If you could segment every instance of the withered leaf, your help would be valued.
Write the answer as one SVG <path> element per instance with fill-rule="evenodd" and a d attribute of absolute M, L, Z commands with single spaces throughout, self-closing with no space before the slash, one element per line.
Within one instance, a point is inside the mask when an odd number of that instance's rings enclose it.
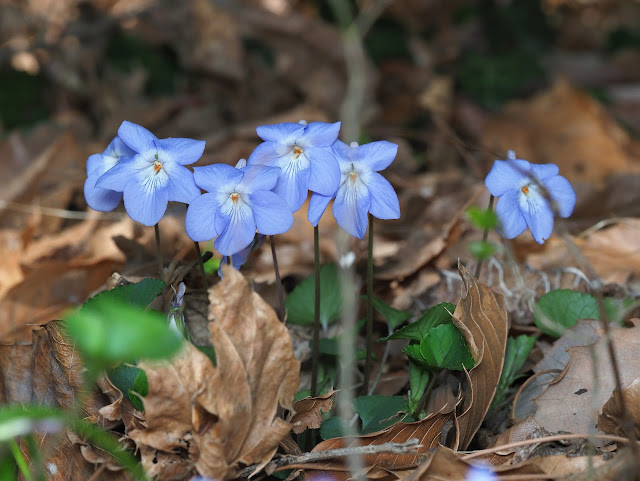
<path fill-rule="evenodd" d="M 622 426 L 622 422 L 623 418 L 622 413 L 621 400 L 625 405 L 627 410 L 633 422 L 636 433 L 636 437 L 640 437 L 640 377 L 636 377 L 630 384 L 623 389 L 621 394 L 622 398 L 615 391 L 603 407 L 602 412 L 598 418 L 598 428 L 606 433 L 622 436 L 627 436 Z"/>
<path fill-rule="evenodd" d="M 233 479 L 242 465 L 264 464 L 270 460 L 281 441 L 291 430 L 291 425 L 278 416 L 278 407 L 293 411 L 293 399 L 299 383 L 299 363 L 294 357 L 292 345 L 287 329 L 278 319 L 272 308 L 256 294 L 238 271 L 224 266 L 224 280 L 210 290 L 210 332 L 216 355 L 216 367 L 204 354 L 188 343 L 182 353 L 168 364 L 142 363 L 149 382 L 149 392 L 144 400 L 147 428 L 131 431 L 130 436 L 141 448 L 143 464 L 148 470 L 152 468 L 158 452 L 169 457 L 172 463 L 181 463 L 186 455 L 199 474 L 216 479 Z M 185 480 L 190 475 L 189 470 L 185 470 Z M 167 479 L 159 472 L 158 479 Z"/>
<path fill-rule="evenodd" d="M 294 404 L 294 409 L 295 413 L 288 421 L 295 426 L 293 428 L 294 433 L 299 434 L 307 429 L 319 429 L 322 419 L 322 412 L 328 412 L 333 406 L 336 390 L 330 389 L 327 393 L 321 396 L 302 399 Z"/>
<path fill-rule="evenodd" d="M 429 415 L 420 421 L 409 423 L 400 422 L 379 432 L 357 437 L 345 437 L 329 439 L 320 443 L 313 448 L 312 452 L 324 451 L 348 447 L 356 445 L 361 446 L 379 445 L 390 442 L 399 443 L 405 442 L 413 438 L 417 438 L 421 447 L 409 454 L 389 454 L 383 453 L 366 455 L 362 457 L 362 464 L 369 469 L 366 477 L 375 478 L 382 476 L 389 470 L 404 470 L 413 468 L 423 461 L 426 453 L 433 447 L 438 446 L 441 441 L 441 436 L 447 425 L 452 427 L 455 423 L 454 411 L 461 400 L 459 396 L 455 402 L 444 404 L 440 410 Z M 348 468 L 343 459 L 337 459 L 324 462 L 308 463 L 289 466 L 286 468 L 303 468 L 307 470 L 330 471 L 333 475 L 338 471 L 347 472 Z"/>
<path fill-rule="evenodd" d="M 596 423 L 597 414 L 593 407 L 599 410 L 611 396 L 615 385 L 611 364 L 605 339 L 601 337 L 593 346 L 578 346 L 569 348 L 570 361 L 566 369 L 535 401 L 537 409 L 534 419 L 543 427 L 551 432 L 588 433 Z M 614 346 L 620 368 L 621 383 L 625 386 L 635 379 L 640 371 L 640 358 L 637 354 L 640 348 L 640 319 L 632 319 L 633 327 L 629 328 L 623 327 L 611 328 L 611 341 Z"/>
<path fill-rule="evenodd" d="M 464 266 L 459 265 L 459 270 L 466 292 L 458 303 L 453 315 L 453 322 L 460 330 L 465 338 L 476 364 L 467 374 L 468 384 L 463 387 L 462 415 L 458 416 L 460 444 L 460 449 L 466 449 L 483 421 L 492 401 L 502 372 L 509 326 L 508 316 L 503 297 L 475 279 Z"/>

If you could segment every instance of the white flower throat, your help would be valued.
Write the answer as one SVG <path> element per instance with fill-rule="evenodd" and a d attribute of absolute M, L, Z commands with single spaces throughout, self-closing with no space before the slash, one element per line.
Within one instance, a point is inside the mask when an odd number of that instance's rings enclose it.
<path fill-rule="evenodd" d="M 297 160 L 304 151 L 300 146 L 296 145 L 294 145 L 292 151 L 294 160 Z"/>

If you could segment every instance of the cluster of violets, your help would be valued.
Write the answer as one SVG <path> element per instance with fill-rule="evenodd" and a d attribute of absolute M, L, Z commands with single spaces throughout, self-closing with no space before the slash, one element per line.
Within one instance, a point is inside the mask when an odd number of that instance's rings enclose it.
<path fill-rule="evenodd" d="M 215 239 L 215 248 L 222 256 L 231 256 L 237 268 L 261 239 L 255 235 L 274 235 L 286 232 L 293 224 L 293 213 L 300 209 L 311 191 L 308 220 L 316 226 L 331 200 L 335 198 L 333 212 L 338 224 L 351 235 L 362 239 L 366 231 L 368 213 L 379 219 L 396 219 L 401 216 L 398 198 L 391 184 L 378 173 L 392 163 L 397 153 L 397 145 L 386 141 L 379 141 L 360 146 L 355 143 L 347 145 L 338 140 L 340 122 L 332 123 L 316 122 L 283 123 L 258 127 L 257 132 L 263 142 L 253 151 L 248 160 L 242 159 L 234 167 L 224 164 L 214 164 L 189 170 L 186 166 L 195 163 L 203 154 L 206 142 L 183 138 L 159 139 L 142 126 L 126 121 L 120 126 L 117 136 L 103 153 L 90 156 L 87 163 L 87 178 L 84 188 L 85 197 L 89 206 L 97 211 L 111 211 L 124 199 L 125 210 L 132 219 L 148 226 L 156 225 L 164 215 L 169 200 L 188 204 L 185 226 L 188 237 L 197 242 Z"/>
<path fill-rule="evenodd" d="M 311 122 L 283 123 L 257 127 L 257 134 L 264 142 L 257 146 L 248 159 L 242 159 L 233 167 L 222 163 L 189 169 L 185 166 L 195 163 L 203 154 L 206 142 L 184 138 L 159 139 L 145 128 L 125 120 L 118 130 L 118 134 L 103 153 L 90 156 L 87 162 L 87 176 L 84 191 L 88 206 L 99 211 L 111 211 L 124 199 L 125 209 L 132 219 L 148 226 L 156 225 L 164 215 L 169 200 L 188 204 L 185 225 L 188 236 L 195 242 L 215 239 L 215 248 L 222 256 L 231 256 L 236 269 L 245 262 L 251 250 L 261 243 L 265 236 L 285 233 L 293 224 L 293 213 L 301 208 L 311 191 L 307 220 L 315 227 L 332 199 L 334 217 L 339 225 L 352 236 L 362 239 L 367 229 L 369 214 L 379 219 L 397 219 L 401 216 L 398 198 L 392 186 L 379 172 L 389 166 L 397 154 L 398 145 L 385 141 L 348 145 L 338 140 L 340 123 Z M 568 218 L 576 203 L 576 193 L 555 164 L 533 164 L 518 158 L 510 151 L 506 160 L 496 160 L 485 181 L 490 194 L 499 198 L 496 209 L 500 225 L 498 232 L 504 237 L 513 239 L 529 227 L 535 240 L 542 244 L 552 233 L 555 213 Z"/>

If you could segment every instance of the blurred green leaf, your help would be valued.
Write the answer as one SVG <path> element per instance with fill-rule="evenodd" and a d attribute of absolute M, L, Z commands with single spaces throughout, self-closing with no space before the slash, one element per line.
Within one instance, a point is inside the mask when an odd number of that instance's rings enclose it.
<path fill-rule="evenodd" d="M 409 312 L 395 309 L 377 297 L 373 297 L 372 303 L 374 308 L 383 316 L 388 323 L 391 329 L 396 329 L 400 325 L 409 320 L 413 315 Z M 365 300 L 366 296 L 364 296 Z"/>
<path fill-rule="evenodd" d="M 471 206 L 466 210 L 466 215 L 470 222 L 476 227 L 483 230 L 487 228 L 487 230 L 496 228 L 498 224 L 498 219 L 497 215 L 493 209 L 482 209 L 476 206 Z"/>
<path fill-rule="evenodd" d="M 320 310 L 320 318 L 322 325 L 326 327 L 340 318 L 342 307 L 342 291 L 340 285 L 340 280 L 337 268 L 335 264 L 325 264 L 320 271 L 320 291 L 321 295 Z M 313 325 L 315 300 L 315 281 L 313 273 L 298 285 L 288 296 L 285 303 L 287 311 L 287 319 L 289 323 L 300 325 Z"/>
<path fill-rule="evenodd" d="M 544 333 L 556 337 L 560 337 L 566 329 L 574 326 L 579 319 L 600 319 L 600 313 L 598 304 L 595 298 L 589 294 L 573 291 L 568 289 L 552 290 L 541 297 L 538 301 L 534 309 L 534 321 L 537 327 Z"/>
<path fill-rule="evenodd" d="M 167 358 L 176 352 L 182 344 L 182 337 L 174 331 L 170 330 L 163 315 L 155 311 L 141 311 L 139 307 L 134 307 L 121 301 L 103 297 L 95 300 L 91 304 L 72 314 L 66 319 L 65 325 L 68 334 L 85 357 L 85 361 L 97 369 L 123 362 L 132 363 L 141 358 L 154 359 Z"/>
<path fill-rule="evenodd" d="M 497 251 L 497 246 L 487 241 L 476 241 L 469 243 L 468 248 L 471 253 L 475 258 L 479 260 L 483 260 L 493 255 Z"/>
<path fill-rule="evenodd" d="M 435 375 L 435 374 L 423 368 L 418 364 L 410 360 L 409 361 L 409 375 L 410 385 L 408 395 L 409 412 L 414 413 L 418 407 L 419 402 L 429 382 L 431 376 Z M 419 344 L 417 348 L 419 353 Z"/>
<path fill-rule="evenodd" d="M 423 315 L 416 321 L 396 331 L 389 336 L 379 339 L 378 342 L 399 339 L 408 339 L 417 341 L 421 341 L 422 339 L 430 330 L 439 325 L 451 321 L 453 313 L 455 309 L 455 305 L 445 302 L 432 307 L 423 313 Z"/>
<path fill-rule="evenodd" d="M 333 416 L 322 423 L 320 430 L 320 435 L 324 441 L 325 440 L 344 436 L 350 430 L 349 423 L 345 420 L 337 416 Z"/>
<path fill-rule="evenodd" d="M 97 303 L 111 301 L 129 305 L 143 309 L 149 306 L 153 300 L 161 294 L 165 284 L 162 280 L 153 278 L 146 278 L 139 282 L 116 287 L 108 291 L 104 291 L 89 299 L 82 305 L 81 310 L 90 309 Z"/>

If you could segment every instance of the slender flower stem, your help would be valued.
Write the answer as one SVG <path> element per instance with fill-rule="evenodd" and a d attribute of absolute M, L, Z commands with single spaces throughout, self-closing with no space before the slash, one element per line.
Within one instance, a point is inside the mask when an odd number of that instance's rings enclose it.
<path fill-rule="evenodd" d="M 364 392 L 368 391 L 370 375 L 372 355 L 373 346 L 372 342 L 373 334 L 373 242 L 374 228 L 373 217 L 369 212 L 368 217 L 368 228 L 369 232 L 368 245 L 367 276 L 367 308 L 366 331 L 366 353 L 363 386 Z"/>
<path fill-rule="evenodd" d="M 280 275 L 279 270 L 276 253 L 274 236 L 270 234 L 270 242 L 273 261 L 275 276 L 277 292 L 278 292 L 279 306 L 279 311 L 278 315 L 281 322 L 284 322 L 285 317 L 284 294 L 283 288 Z"/>
<path fill-rule="evenodd" d="M 158 223 L 154 225 L 156 243 L 157 251 L 158 266 L 159 270 L 159 275 L 160 279 L 163 279 L 164 275 L 163 274 L 163 260 L 162 255 L 160 235 Z"/>
<path fill-rule="evenodd" d="M 194 245 L 197 255 L 204 286 L 205 291 L 209 292 L 208 291 L 208 284 L 207 280 L 201 252 L 198 242 L 194 241 Z"/>
<path fill-rule="evenodd" d="M 479 277 L 484 260 L 482 258 L 478 260 L 478 265 L 477 263 L 475 274 L 475 278 L 479 278 Z M 495 199 L 493 195 L 490 195 L 489 203 L 488 206 L 488 210 L 492 210 L 493 208 L 494 199 Z M 489 229 L 485 228 L 483 235 L 483 237 L 482 242 L 486 242 L 488 237 Z"/>
<path fill-rule="evenodd" d="M 319 247 L 319 231 L 318 226 L 314 226 L 314 271 L 315 291 L 314 314 L 313 348 L 312 351 L 312 366 L 311 389 L 311 396 L 317 396 L 317 380 L 318 374 L 319 352 L 320 322 L 320 297 L 321 293 L 320 288 L 320 270 Z"/>

